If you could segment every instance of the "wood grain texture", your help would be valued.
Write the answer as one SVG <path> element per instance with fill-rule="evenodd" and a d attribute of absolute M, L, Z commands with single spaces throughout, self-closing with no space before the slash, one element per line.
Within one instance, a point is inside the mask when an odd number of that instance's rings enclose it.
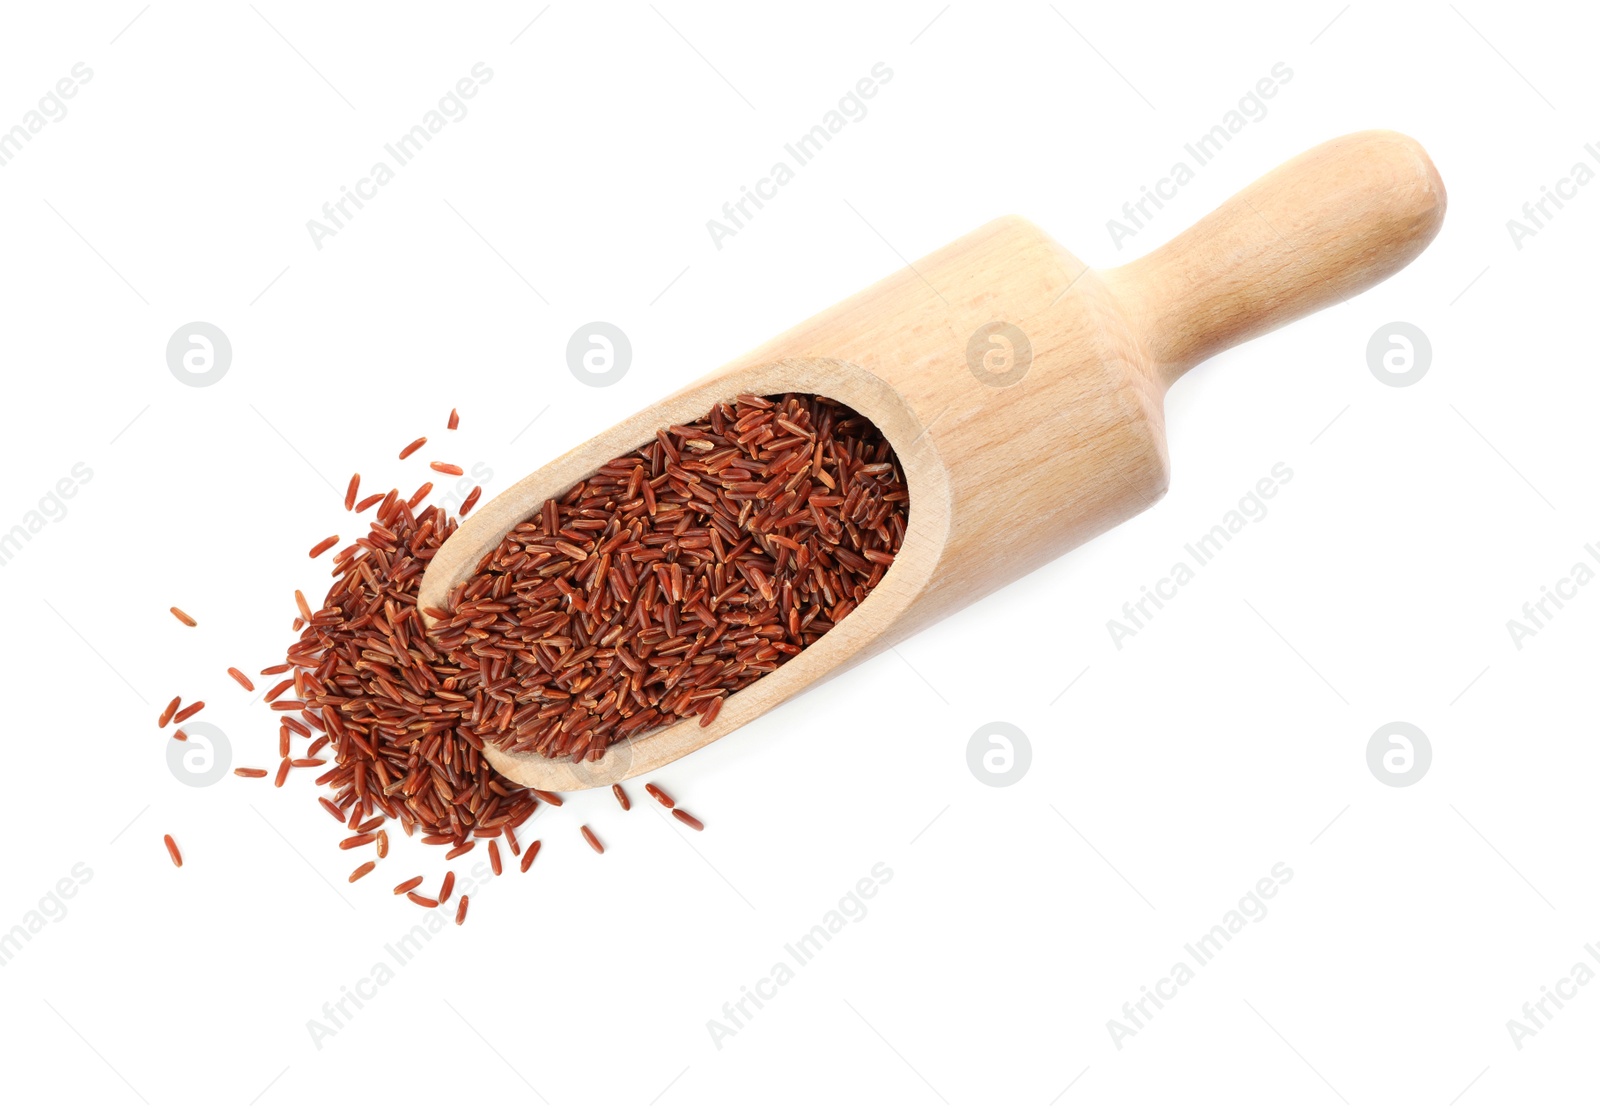
<path fill-rule="evenodd" d="M 1140 259 L 1107 274 L 1107 280 L 1145 341 L 1154 368 L 1169 382 L 1216 353 L 1369 288 L 1407 264 L 1437 234 L 1447 205 L 1444 186 L 1426 153 L 1413 139 L 1392 132 L 1368 131 L 1336 138 L 1296 157 L 1253 183 L 1172 241 Z"/>
<path fill-rule="evenodd" d="M 1415 257 L 1437 232 L 1445 208 L 1444 188 L 1421 146 L 1392 132 L 1366 132 L 1330 141 L 1271 172 L 1166 246 L 1120 269 L 1093 272 L 1029 222 L 1014 216 L 996 220 L 842 302 L 615 426 L 520 481 L 469 518 L 433 559 L 421 587 L 420 604 L 436 608 L 510 529 L 602 465 L 651 439 L 663 425 L 691 422 L 738 393 L 814 392 L 839 400 L 871 419 L 888 438 L 905 469 L 910 495 L 908 537 L 892 568 L 863 604 L 811 647 L 729 699 L 710 728 L 691 718 L 612 746 L 599 761 L 580 763 L 486 750 L 492 765 L 515 781 L 553 791 L 602 786 L 657 768 L 725 735 L 833 673 L 865 659 L 1143 510 L 1163 495 L 1169 478 L 1161 402 L 1169 382 L 1211 354 L 1373 285 Z M 1020 343 L 987 339 L 996 324 Z"/>

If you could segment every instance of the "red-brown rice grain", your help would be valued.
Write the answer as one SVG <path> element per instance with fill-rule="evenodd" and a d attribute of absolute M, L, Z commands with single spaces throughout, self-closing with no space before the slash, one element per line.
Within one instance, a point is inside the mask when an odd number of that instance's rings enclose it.
<path fill-rule="evenodd" d="M 448 595 L 429 637 L 459 678 L 454 693 L 471 701 L 474 742 L 571 761 L 597 760 L 614 743 L 691 716 L 708 728 L 718 717 L 726 697 L 771 673 L 848 617 L 890 569 L 906 535 L 908 491 L 897 458 L 881 433 L 853 411 L 824 397 L 791 394 L 770 398 L 742 395 L 690 425 L 671 425 L 637 450 L 608 462 L 510 531 Z"/>

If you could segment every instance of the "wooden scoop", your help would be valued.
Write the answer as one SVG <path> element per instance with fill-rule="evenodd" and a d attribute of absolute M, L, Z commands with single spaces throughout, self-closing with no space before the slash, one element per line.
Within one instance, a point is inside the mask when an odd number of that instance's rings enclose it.
<path fill-rule="evenodd" d="M 870 419 L 886 436 L 904 468 L 909 490 L 909 533 L 890 571 L 859 607 L 814 644 L 728 700 L 709 728 L 692 717 L 611 746 L 598 761 L 579 763 L 487 748 L 490 764 L 516 782 L 552 791 L 601 786 L 660 767 L 714 741 L 827 677 L 884 649 L 1145 509 L 1165 494 L 1170 479 L 1163 416 L 1164 391 L 1186 370 L 1218 352 L 1370 287 L 1406 265 L 1435 237 L 1446 210 L 1445 188 L 1426 153 L 1413 139 L 1392 132 L 1368 131 L 1332 140 L 1271 171 L 1176 239 L 1118 269 L 1093 271 L 1023 218 L 1000 218 L 803 323 L 544 466 L 477 511 L 436 554 L 420 587 L 420 605 L 438 608 L 508 531 L 608 461 L 645 444 L 665 425 L 690 423 L 739 394 L 817 393 L 838 400 Z"/>

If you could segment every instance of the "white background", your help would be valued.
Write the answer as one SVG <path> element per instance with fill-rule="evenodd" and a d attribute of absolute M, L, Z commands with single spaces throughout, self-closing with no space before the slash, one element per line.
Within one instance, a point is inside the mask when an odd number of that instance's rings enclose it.
<path fill-rule="evenodd" d="M 1592 77 L 1595 16 L 1573 4 L 885 4 L 349 5 L 132 3 L 8 6 L 1 28 L 0 129 L 18 122 L 79 61 L 94 77 L 0 172 L 6 422 L 0 531 L 19 523 L 77 462 L 94 476 L 1 571 L 10 749 L 0 931 L 22 923 L 77 862 L 93 875 L 0 971 L 0 1067 L 13 1105 L 342 1106 L 373 1098 L 525 1105 L 1166 1105 L 1203 1096 L 1251 1106 L 1568 1106 L 1593 1093 L 1600 985 L 1586 986 L 1519 1048 L 1506 1025 L 1600 942 L 1593 675 L 1600 586 L 1589 586 L 1519 651 L 1505 625 L 1600 540 L 1593 486 L 1593 253 L 1600 185 L 1589 185 L 1519 250 L 1506 225 L 1600 140 Z M 309 544 L 354 524 L 339 503 L 348 474 L 411 491 L 433 457 L 489 467 L 488 494 L 677 386 L 999 213 L 1026 214 L 1091 265 L 1114 266 L 1167 239 L 1265 170 L 1324 139 L 1371 126 L 1406 131 L 1429 148 L 1451 195 L 1444 231 L 1417 263 L 1375 290 L 1216 359 L 1179 382 L 1166 402 L 1174 476 L 1168 498 L 1141 517 L 656 777 L 708 824 L 691 834 L 643 798 L 625 815 L 601 792 L 538 815 L 539 862 L 476 893 L 471 916 L 402 968 L 384 951 L 420 913 L 388 888 L 414 872 L 443 873 L 438 851 L 404 843 L 362 884 L 302 771 L 282 790 L 232 777 L 198 790 L 169 774 L 156 715 L 173 693 L 202 698 L 242 764 L 274 765 L 274 718 L 224 675 L 281 660 L 297 588 L 326 588 Z M 705 225 L 880 61 L 894 72 L 868 109 L 720 251 Z M 1143 632 L 1116 648 L 1105 625 L 1281 461 L 1294 480 Z M 1105 225 L 1281 61 L 1294 78 L 1146 230 L 1116 250 Z M 305 227 L 479 61 L 494 75 L 450 126 L 319 251 Z M 1294 878 L 1142 1031 L 1118 1044 L 1106 1027 L 1280 861 Z M 880 861 L 894 876 L 816 960 L 719 1047 L 707 1027 Z M 595 390 L 566 370 L 568 336 L 592 319 L 625 329 L 635 361 L 619 385 Z M 197 390 L 168 373 L 166 341 L 190 320 L 217 324 L 234 346 L 227 377 Z M 968 738 L 995 719 L 1027 733 L 1033 765 L 1018 785 L 994 789 L 967 769 Z M 1368 370 L 1367 341 L 1392 320 L 1423 328 L 1434 360 L 1418 385 L 1393 389 Z M 1368 737 L 1398 719 L 1431 738 L 1431 769 L 1403 790 L 1368 771 Z M 395 976 L 320 1046 L 306 1025 L 382 961 Z M 587 820 L 610 846 L 597 858 L 577 836 Z M 394 453 L 421 433 L 433 443 L 405 464 Z M 160 844 L 169 831 L 188 856 L 175 871 Z"/>

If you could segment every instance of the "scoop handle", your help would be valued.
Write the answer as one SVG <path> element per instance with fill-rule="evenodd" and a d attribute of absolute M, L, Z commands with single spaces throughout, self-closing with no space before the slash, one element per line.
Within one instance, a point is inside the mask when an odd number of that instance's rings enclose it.
<path fill-rule="evenodd" d="M 1375 130 L 1351 134 L 1325 142 L 1269 172 L 1164 246 L 1104 276 L 1143 341 L 1159 373 L 1169 384 L 1190 368 L 1225 349 L 1367 289 L 1406 265 L 1430 243 L 1441 225 L 1446 207 L 1445 187 L 1427 154 L 1417 141 L 1396 132 Z"/>

